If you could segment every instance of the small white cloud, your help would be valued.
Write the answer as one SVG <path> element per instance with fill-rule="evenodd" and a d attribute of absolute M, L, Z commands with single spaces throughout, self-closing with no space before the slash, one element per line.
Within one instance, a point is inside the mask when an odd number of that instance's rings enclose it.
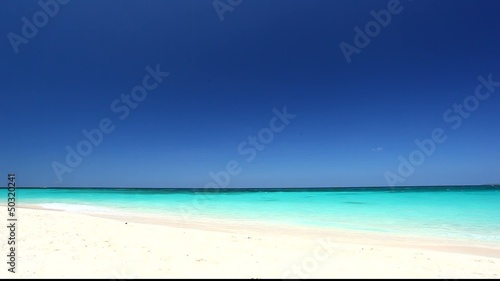
<path fill-rule="evenodd" d="M 379 147 L 371 149 L 373 152 L 378 152 L 383 150 L 383 148 L 382 147 Z"/>

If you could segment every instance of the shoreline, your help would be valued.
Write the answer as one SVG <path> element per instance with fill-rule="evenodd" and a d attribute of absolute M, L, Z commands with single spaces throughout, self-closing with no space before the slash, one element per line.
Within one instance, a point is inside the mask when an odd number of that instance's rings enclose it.
<path fill-rule="evenodd" d="M 128 279 L 113 272 L 123 270 L 130 270 L 133 277 L 227 277 L 258 278 L 359 277 L 390 277 L 497 278 L 500 271 L 500 248 L 490 248 L 477 245 L 462 245 L 438 241 L 416 240 L 390 236 L 382 237 L 338 230 L 323 231 L 309 228 L 284 228 L 277 226 L 238 224 L 232 222 L 190 221 L 189 225 L 176 224 L 172 221 L 120 216 L 108 217 L 46 209 L 21 207 L 19 211 L 19 273 L 13 277 L 97 277 L 119 279 Z M 326 246 L 330 246 L 328 258 L 324 260 L 315 259 L 315 253 Z M 10 277 L 5 270 L 0 269 L 0 276 Z M 313 260 L 317 263 L 317 269 L 312 270 L 313 266 L 308 266 Z M 1 241 L 2 252 L 6 246 L 5 241 Z M 303 271 L 293 273 L 293 269 L 298 267 Z M 0 235 L 6 237 L 2 230 Z"/>
<path fill-rule="evenodd" d="M 45 208 L 34 204 L 29 204 L 19 208 L 71 213 L 103 218 L 118 220 L 124 222 L 130 222 L 160 225 L 180 228 L 227 232 L 235 232 L 227 226 L 237 226 L 251 232 L 261 232 L 265 228 L 280 232 L 292 234 L 296 236 L 310 236 L 333 235 L 344 242 L 349 243 L 356 243 L 362 236 L 362 240 L 368 240 L 373 243 L 378 243 L 381 245 L 395 245 L 413 247 L 415 242 L 420 246 L 428 246 L 433 249 L 437 245 L 441 246 L 446 245 L 446 248 L 451 249 L 458 253 L 470 253 L 469 249 L 480 255 L 485 255 L 493 257 L 500 257 L 500 245 L 492 241 L 487 241 L 476 239 L 449 237 L 431 236 L 433 235 L 421 236 L 408 234 L 388 232 L 380 232 L 365 230 L 359 230 L 343 228 L 298 225 L 285 223 L 276 223 L 269 221 L 241 220 L 226 218 L 214 218 L 210 216 L 192 216 L 189 220 L 184 218 L 180 218 L 174 213 L 135 212 L 137 213 L 125 212 L 119 209 L 113 209 L 112 213 L 87 212 L 83 211 L 79 212 L 66 210 Z M 389 244 L 385 241 L 390 238 Z M 482 252 L 477 249 L 484 249 Z M 411 244 L 407 245 L 410 240 Z"/>

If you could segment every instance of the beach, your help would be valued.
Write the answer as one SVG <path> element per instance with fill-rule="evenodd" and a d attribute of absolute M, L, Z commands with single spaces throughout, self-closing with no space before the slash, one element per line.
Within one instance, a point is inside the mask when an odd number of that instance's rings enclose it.
<path fill-rule="evenodd" d="M 231 278 L 357 278 L 498 278 L 500 274 L 500 246 L 440 240 L 419 239 L 341 230 L 273 226 L 239 222 L 194 220 L 191 224 L 169 219 L 151 219 L 115 214 L 111 216 L 96 215 L 30 208 L 22 208 L 18 210 L 17 255 L 16 274 L 8 272 L 6 262 L 0 273 L 0 278 L 53 278 L 74 277 L 103 278 L 121 280 L 136 278 Z M 1 241 L 2 254 L 8 251 L 6 238 Z M 7 238 L 7 228 L 3 227 L 0 236 Z"/>

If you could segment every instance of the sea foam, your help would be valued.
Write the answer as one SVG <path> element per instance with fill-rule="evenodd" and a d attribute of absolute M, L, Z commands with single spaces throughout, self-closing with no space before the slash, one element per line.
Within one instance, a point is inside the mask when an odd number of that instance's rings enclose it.
<path fill-rule="evenodd" d="M 90 213 L 88 212 L 97 213 L 108 213 L 113 212 L 113 210 L 109 208 L 95 206 L 82 204 L 78 204 L 58 203 L 42 203 L 44 204 L 39 204 L 37 205 L 45 209 L 60 210 L 72 212 L 81 212 Z"/>

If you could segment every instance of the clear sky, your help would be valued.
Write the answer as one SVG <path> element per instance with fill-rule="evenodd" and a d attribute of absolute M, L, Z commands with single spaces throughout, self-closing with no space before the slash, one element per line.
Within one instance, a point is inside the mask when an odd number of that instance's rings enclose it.
<path fill-rule="evenodd" d="M 215 173 L 231 187 L 350 186 L 388 185 L 388 172 L 399 185 L 479 184 L 500 182 L 500 86 L 480 86 L 481 100 L 475 96 L 479 76 L 500 82 L 500 2 L 447 0 L 401 1 L 398 6 L 390 1 L 245 0 L 214 3 L 210 0 L 159 1 L 100 0 L 72 1 L 46 7 L 51 14 L 45 19 L 39 2 L 10 0 L 0 2 L 0 56 L 1 134 L 0 173 L 16 172 L 19 186 L 93 186 L 200 187 L 212 181 L 211 172 Z M 80 142 L 87 140 L 81 131 L 98 129 L 102 120 L 115 129 L 92 145 L 92 151 L 70 166 L 66 160 L 68 146 L 75 150 Z M 363 30 L 374 17 L 369 11 L 388 10 L 388 4 L 394 12 L 361 48 L 355 45 L 356 26 Z M 152 90 L 133 108 L 120 98 L 143 85 L 144 78 Z M 420 151 L 414 140 L 430 138 L 438 129 L 434 150 Z M 273 138 L 252 145 L 247 138 L 260 133 L 262 138 L 273 131 Z M 343 41 L 357 50 L 347 60 L 340 46 Z M 284 109 L 295 118 L 284 121 L 273 116 Z M 35 33 L 21 18 L 33 23 L 34 17 L 40 26 Z M 469 105 L 461 113 L 453 106 L 463 104 L 466 98 Z M 158 66 L 163 76 L 146 76 Z M 234 175 L 217 172 L 226 170 L 229 162 Z M 401 163 L 411 158 L 415 165 Z"/>

